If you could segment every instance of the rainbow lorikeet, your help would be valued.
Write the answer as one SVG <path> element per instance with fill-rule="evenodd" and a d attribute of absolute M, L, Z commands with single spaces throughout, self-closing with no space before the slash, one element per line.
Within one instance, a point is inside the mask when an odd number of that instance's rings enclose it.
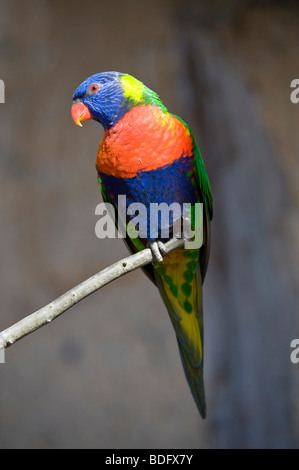
<path fill-rule="evenodd" d="M 72 116 L 76 124 L 81 125 L 81 121 L 93 119 L 101 123 L 104 129 L 104 135 L 99 146 L 96 163 L 103 200 L 111 204 L 116 208 L 119 195 L 126 195 L 126 208 L 135 202 L 143 203 L 147 209 L 153 203 L 189 203 L 191 207 L 195 207 L 195 203 L 202 203 L 202 220 L 203 242 L 200 248 L 192 249 L 179 248 L 165 255 L 161 230 L 154 233 L 147 231 L 143 237 L 133 238 L 127 230 L 125 241 L 131 252 L 136 252 L 149 246 L 153 254 L 153 263 L 142 268 L 146 274 L 158 288 L 167 309 L 176 334 L 181 358 L 187 380 L 201 416 L 206 417 L 206 409 L 203 376 L 203 318 L 202 285 L 207 270 L 210 248 L 210 223 L 213 211 L 210 184 L 200 151 L 190 127 L 180 118 L 169 113 L 157 94 L 145 86 L 142 82 L 127 74 L 115 72 L 103 72 L 89 77 L 77 88 L 73 96 Z M 164 224 L 160 216 L 159 225 Z"/>

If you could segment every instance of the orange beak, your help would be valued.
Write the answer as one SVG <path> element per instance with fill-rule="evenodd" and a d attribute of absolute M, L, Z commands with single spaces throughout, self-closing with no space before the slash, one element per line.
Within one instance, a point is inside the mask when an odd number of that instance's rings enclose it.
<path fill-rule="evenodd" d="M 72 105 L 71 112 L 72 117 L 74 121 L 78 126 L 82 127 L 81 121 L 83 121 L 93 119 L 93 117 L 90 112 L 88 107 L 83 103 L 81 102 L 77 102 Z"/>

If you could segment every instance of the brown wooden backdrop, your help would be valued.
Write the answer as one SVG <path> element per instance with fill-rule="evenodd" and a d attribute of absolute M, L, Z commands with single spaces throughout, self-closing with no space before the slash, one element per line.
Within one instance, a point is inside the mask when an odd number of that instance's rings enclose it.
<path fill-rule="evenodd" d="M 299 75 L 299 10 L 296 2 L 252 1 L 132 1 L 0 0 L 0 77 L 6 84 L 6 104 L 0 104 L 0 212 L 1 301 L 0 329 L 31 313 L 82 280 L 127 254 L 121 240 L 98 240 L 94 234 L 96 205 L 101 201 L 93 162 L 103 130 L 94 122 L 77 129 L 70 117 L 71 95 L 79 83 L 90 74 L 106 70 L 124 71 L 136 76 L 159 93 L 169 110 L 188 121 L 196 133 L 211 180 L 215 207 L 211 261 L 204 289 L 206 374 L 208 419 L 201 422 L 185 382 L 173 332 L 157 291 L 139 272 L 126 276 L 81 303 L 51 325 L 22 340 L 6 352 L 6 365 L 0 365 L 0 448 L 35 447 L 163 448 L 298 447 L 299 438 L 299 366 L 290 362 L 290 341 L 299 337 L 298 312 L 298 204 L 299 105 L 290 102 L 290 82 Z"/>

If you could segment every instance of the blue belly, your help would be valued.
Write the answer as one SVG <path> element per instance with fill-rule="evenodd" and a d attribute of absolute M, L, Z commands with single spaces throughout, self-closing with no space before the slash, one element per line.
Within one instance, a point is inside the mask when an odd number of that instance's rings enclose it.
<path fill-rule="evenodd" d="M 183 204 L 189 203 L 193 204 L 199 201 L 199 193 L 193 175 L 195 174 L 194 165 L 194 157 L 185 157 L 177 160 L 171 164 L 155 170 L 141 172 L 134 177 L 123 179 L 101 173 L 98 173 L 102 183 L 113 202 L 117 205 L 118 197 L 121 195 L 126 196 L 126 210 L 133 203 L 142 203 L 146 208 L 147 216 L 144 227 L 138 227 L 141 232 L 146 234 L 146 239 L 152 239 L 161 238 L 161 229 L 164 225 L 159 214 L 158 228 L 155 233 L 150 233 L 150 204 L 154 203 L 158 204 L 165 203 L 169 206 L 174 203 L 178 203 L 183 211 Z M 173 222 L 173 212 L 169 213 L 169 225 L 171 226 Z M 128 219 L 135 217 L 132 214 Z"/>

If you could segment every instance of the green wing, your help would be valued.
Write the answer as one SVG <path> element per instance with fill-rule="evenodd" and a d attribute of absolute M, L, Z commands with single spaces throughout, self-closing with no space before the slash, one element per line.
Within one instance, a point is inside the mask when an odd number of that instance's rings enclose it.
<path fill-rule="evenodd" d="M 208 216 L 210 221 L 212 220 L 213 216 L 213 203 L 211 189 L 208 176 L 201 153 L 199 147 L 192 131 L 188 124 L 184 120 L 177 115 L 171 115 L 183 123 L 190 133 L 192 137 L 193 141 L 193 151 L 196 163 L 196 178 L 203 197 L 203 202 L 207 211 Z"/>
<path fill-rule="evenodd" d="M 171 115 L 183 123 L 190 133 L 193 140 L 193 153 L 195 158 L 196 168 L 196 173 L 195 175 L 200 195 L 200 200 L 203 204 L 203 245 L 200 250 L 199 256 L 199 260 L 202 282 L 203 284 L 209 261 L 211 238 L 211 230 L 210 225 L 213 215 L 213 202 L 210 184 L 208 176 L 200 150 L 193 133 L 190 127 L 183 119 L 175 115 Z"/>

